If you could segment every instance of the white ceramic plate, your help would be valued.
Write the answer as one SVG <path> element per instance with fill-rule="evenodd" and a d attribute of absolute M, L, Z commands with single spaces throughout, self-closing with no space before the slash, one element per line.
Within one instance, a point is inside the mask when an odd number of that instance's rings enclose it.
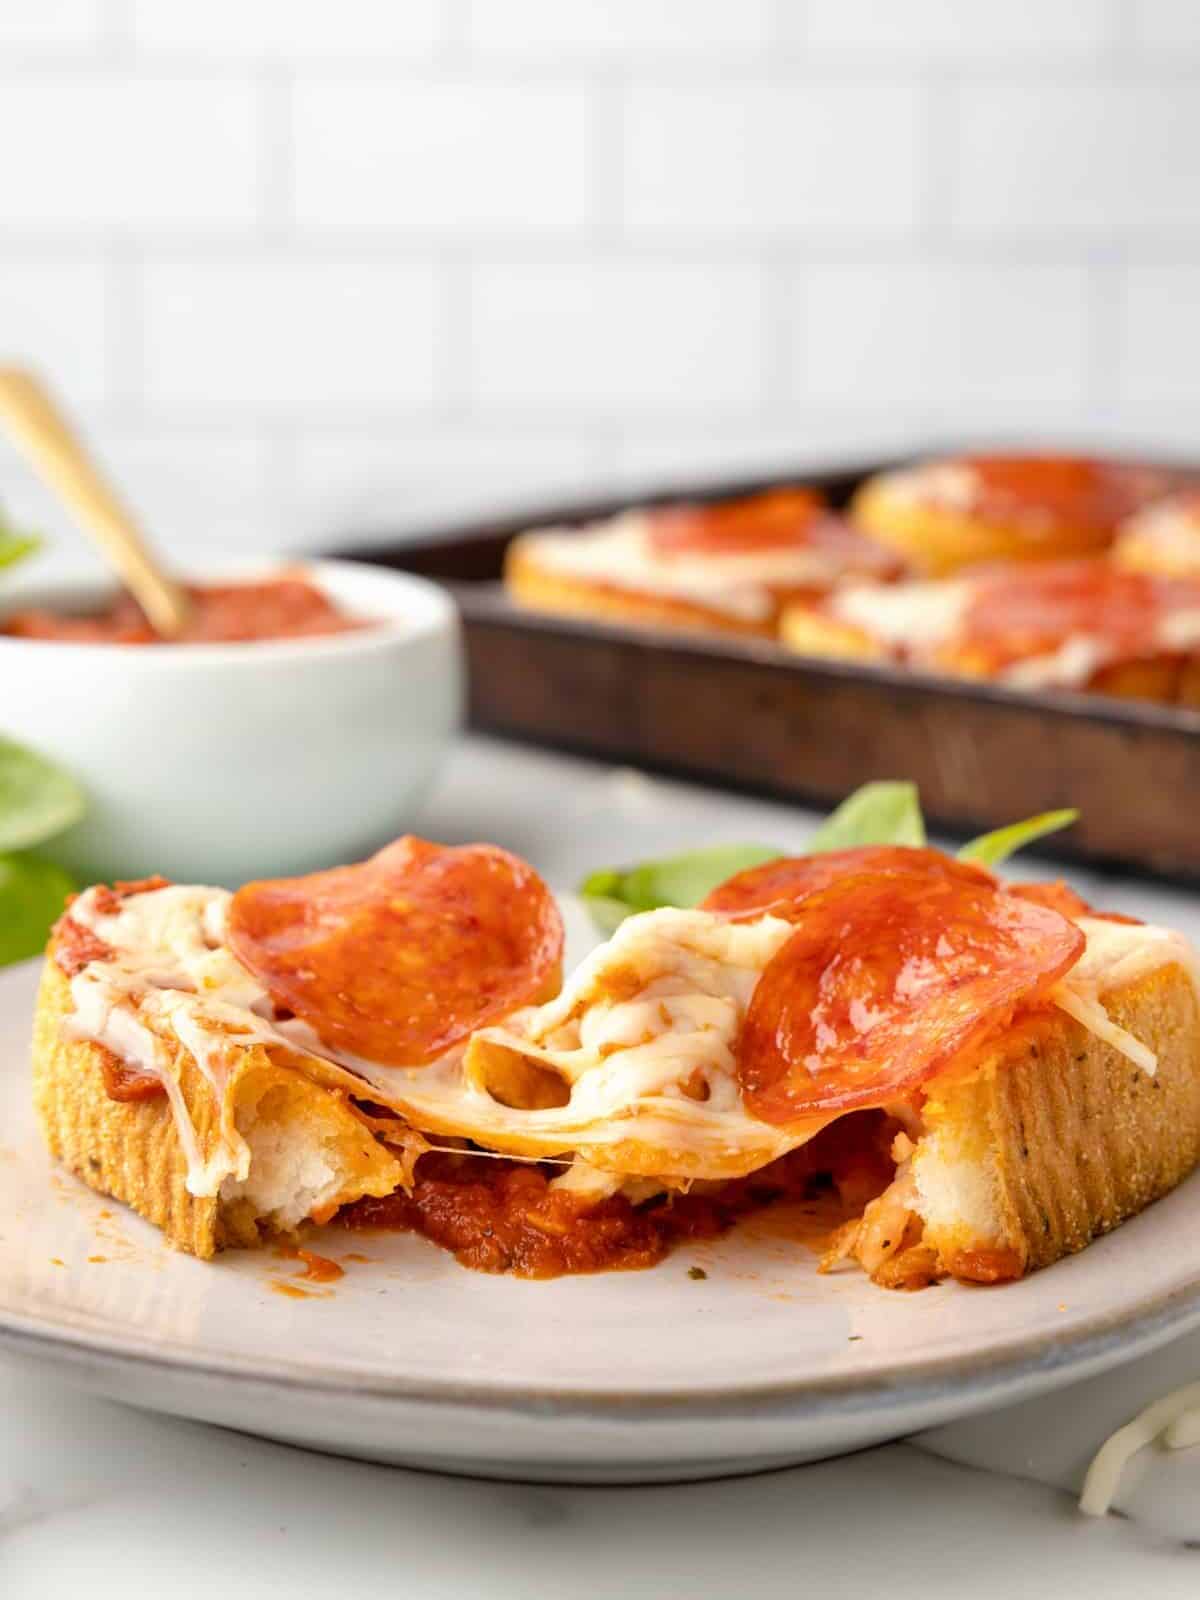
<path fill-rule="evenodd" d="M 533 1283 L 473 1274 L 416 1236 L 322 1231 L 314 1248 L 336 1258 L 364 1254 L 331 1289 L 300 1300 L 276 1291 L 298 1268 L 268 1252 L 237 1252 L 209 1265 L 166 1250 L 156 1231 L 54 1168 L 41 1146 L 28 1105 L 28 1034 L 37 970 L 29 964 L 0 978 L 0 1349 L 106 1395 L 139 1405 L 348 1455 L 489 1476 L 612 1482 L 700 1477 L 743 1472 L 843 1452 L 1046 1390 L 1129 1359 L 1200 1320 L 1200 1258 L 1194 1240 L 1200 1177 L 1081 1255 L 1021 1283 L 991 1290 L 946 1285 L 913 1295 L 886 1293 L 857 1273 L 818 1278 L 810 1250 L 761 1228 L 677 1253 L 655 1270 Z"/>

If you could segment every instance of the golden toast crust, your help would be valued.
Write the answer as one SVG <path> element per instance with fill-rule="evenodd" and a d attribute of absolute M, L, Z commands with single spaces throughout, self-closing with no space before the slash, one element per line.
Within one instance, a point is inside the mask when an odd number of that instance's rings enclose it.
<path fill-rule="evenodd" d="M 212 1257 L 219 1245 L 217 1198 L 191 1196 L 186 1189 L 186 1163 L 168 1103 L 163 1095 L 140 1101 L 118 1102 L 106 1094 L 99 1049 L 91 1043 L 63 1038 L 61 1023 L 72 1011 L 68 981 L 50 957 L 44 964 L 35 1013 L 33 1041 L 33 1098 L 50 1152 L 93 1188 L 124 1203 L 161 1229 L 173 1245 L 201 1257 Z M 193 1062 L 184 1059 L 179 1082 L 202 1150 L 207 1149 L 216 1138 L 217 1110 L 212 1092 Z"/>
<path fill-rule="evenodd" d="M 757 637 L 774 637 L 779 609 L 775 603 L 764 617 L 750 620 L 696 603 L 612 584 L 605 584 L 568 576 L 546 569 L 537 559 L 536 546 L 517 538 L 509 549 L 505 564 L 504 581 L 509 594 L 522 605 L 541 611 L 650 626 L 724 632 Z"/>
<path fill-rule="evenodd" d="M 226 1246 L 259 1246 L 269 1234 L 293 1231 L 264 1213 L 247 1191 L 225 1198 L 188 1193 L 187 1165 L 170 1106 L 164 1095 L 138 1101 L 115 1101 L 106 1093 L 100 1048 L 64 1037 L 61 1023 L 73 1011 L 68 982 L 50 955 L 45 962 L 35 1013 L 33 1044 L 33 1099 L 50 1152 L 92 1188 L 125 1204 L 160 1228 L 173 1246 L 207 1259 Z M 341 1187 L 323 1211 L 364 1195 L 388 1195 L 403 1182 L 404 1167 L 347 1105 L 346 1096 L 277 1061 L 261 1047 L 240 1050 L 226 1089 L 239 1130 L 284 1128 L 294 1144 L 314 1150 Z M 207 1160 L 217 1148 L 220 1130 L 216 1096 L 193 1059 L 181 1048 L 178 1059 L 179 1083 L 202 1157 Z"/>
<path fill-rule="evenodd" d="M 995 1231 L 981 1235 L 968 1226 L 925 1225 L 925 1241 L 937 1250 L 943 1268 L 957 1276 L 986 1276 L 973 1268 L 973 1254 L 1013 1251 L 1025 1270 L 1042 1267 L 1081 1249 L 1174 1188 L 1200 1161 L 1200 1009 L 1192 982 L 1180 966 L 1169 966 L 1104 998 L 1109 1018 L 1155 1050 L 1159 1066 L 1154 1078 L 1063 1013 L 1048 1014 L 1036 1027 L 1014 1034 L 975 1076 L 933 1094 L 925 1107 L 927 1138 L 942 1158 L 977 1163 L 990 1185 L 995 1217 Z M 916 1160 L 919 1184 L 923 1157 Z"/>

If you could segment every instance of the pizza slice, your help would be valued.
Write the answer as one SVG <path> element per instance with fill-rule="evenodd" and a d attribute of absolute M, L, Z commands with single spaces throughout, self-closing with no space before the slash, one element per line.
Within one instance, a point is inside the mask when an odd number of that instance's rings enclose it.
<path fill-rule="evenodd" d="M 767 862 L 727 880 L 696 908 L 664 907 L 631 916 L 561 986 L 562 928 L 552 895 L 529 866 L 494 846 L 443 847 L 405 838 L 359 866 L 225 891 L 154 883 L 90 889 L 70 906 L 51 941 L 35 1026 L 35 1098 L 51 1151 L 95 1188 L 129 1204 L 198 1256 L 291 1234 L 309 1220 L 418 1230 L 472 1266 L 533 1276 L 653 1264 L 679 1239 L 720 1232 L 747 1211 L 780 1200 L 835 1196 L 845 1214 L 825 1264 L 857 1263 L 883 1285 L 914 1288 L 947 1276 L 975 1282 L 1012 1279 L 1082 1246 L 1167 1191 L 1200 1160 L 1200 1030 L 1193 951 L 1178 933 L 1095 912 L 1064 885 L 1006 886 L 990 869 L 920 846 L 871 846 Z"/>

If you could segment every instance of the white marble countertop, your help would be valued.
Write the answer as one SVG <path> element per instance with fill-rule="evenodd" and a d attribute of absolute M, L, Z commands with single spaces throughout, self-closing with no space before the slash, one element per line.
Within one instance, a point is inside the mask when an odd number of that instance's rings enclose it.
<path fill-rule="evenodd" d="M 804 1468 L 709 1484 L 636 1489 L 547 1488 L 441 1478 L 314 1455 L 211 1428 L 138 1413 L 0 1365 L 0 1595 L 5 1600 L 141 1595 L 259 1597 L 345 1591 L 359 1600 L 542 1596 L 563 1590 L 582 1599 L 686 1596 L 706 1600 L 770 1589 L 845 1595 L 1117 1597 L 1153 1592 L 1158 1600 L 1200 1593 L 1200 1451 L 1145 1451 L 1126 1476 L 1114 1515 L 1096 1522 L 1077 1512 L 1074 1497 L 1087 1458 L 1104 1437 L 1149 1401 L 1200 1376 L 1200 1333 L 1127 1368 L 1022 1407 L 953 1425 L 923 1438 Z M 474 739 L 462 745 L 420 820 L 427 834 L 448 840 L 490 837 L 530 857 L 560 887 L 616 854 L 623 860 L 725 838 L 800 846 L 813 819 L 802 812 Z M 1200 933 L 1200 900 L 1162 888 L 1109 877 L 1094 896 L 1113 909 L 1125 908 Z M 1086 894 L 1092 878 L 1072 873 Z"/>

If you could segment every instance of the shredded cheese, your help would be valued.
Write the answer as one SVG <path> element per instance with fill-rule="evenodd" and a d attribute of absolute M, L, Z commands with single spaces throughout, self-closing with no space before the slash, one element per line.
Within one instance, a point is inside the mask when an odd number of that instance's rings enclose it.
<path fill-rule="evenodd" d="M 1138 1452 L 1157 1441 L 1168 1449 L 1188 1448 L 1200 1442 L 1200 1383 L 1193 1383 L 1170 1393 L 1148 1407 L 1110 1437 L 1095 1455 L 1086 1474 L 1079 1502 L 1080 1510 L 1086 1515 L 1099 1517 L 1108 1513 L 1117 1492 L 1124 1469 Z"/>

